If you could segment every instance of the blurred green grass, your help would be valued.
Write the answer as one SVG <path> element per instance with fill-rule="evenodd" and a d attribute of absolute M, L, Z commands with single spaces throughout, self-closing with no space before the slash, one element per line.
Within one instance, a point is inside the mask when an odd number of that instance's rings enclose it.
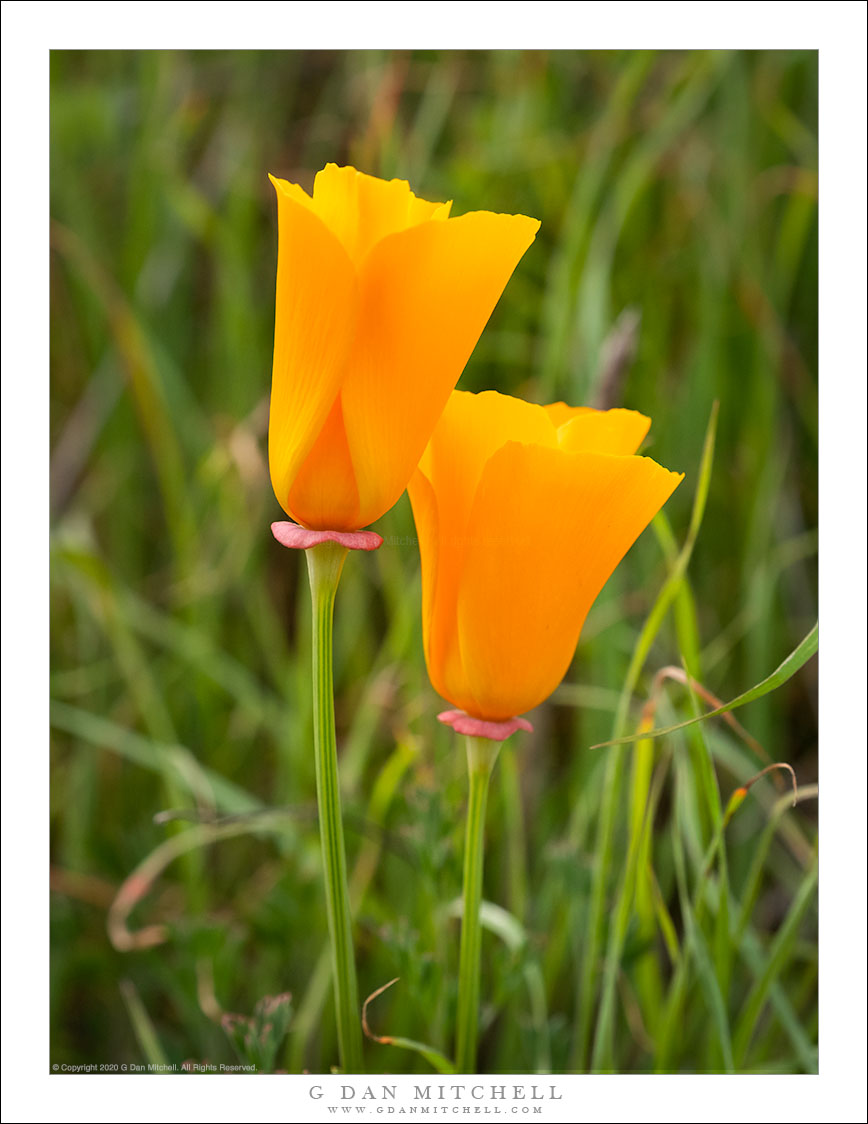
<path fill-rule="evenodd" d="M 682 663 L 723 700 L 769 674 L 817 619 L 817 58 L 815 52 L 53 52 L 51 57 L 52 823 L 51 1061 L 140 1061 L 156 1048 L 169 1059 L 234 1060 L 217 1009 L 250 1014 L 263 995 L 293 991 L 295 1014 L 281 1065 L 323 1071 L 337 1058 L 321 954 L 325 942 L 310 739 L 308 596 L 302 568 L 267 532 L 279 512 L 265 464 L 277 239 L 269 171 L 309 186 L 328 160 L 407 179 L 418 194 L 469 209 L 521 212 L 542 220 L 539 237 L 516 271 L 461 380 L 465 389 L 495 388 L 539 401 L 628 405 L 652 416 L 650 455 L 689 476 L 665 510 L 676 543 L 686 536 L 704 434 L 714 401 L 721 405 L 708 504 L 684 586 L 640 675 L 631 728 L 659 667 Z M 762 779 L 727 830 L 725 856 L 691 909 L 717 814 L 699 775 L 711 755 L 723 800 L 765 762 L 725 726 L 709 726 L 658 746 L 652 855 L 658 906 L 636 904 L 620 959 L 609 1069 L 706 1071 L 723 1067 L 721 1039 L 731 1036 L 740 1070 L 793 1073 L 816 1065 L 817 971 L 813 805 L 772 813 L 780 791 Z M 351 866 L 357 865 L 359 983 L 363 994 L 401 976 L 370 1012 L 375 1028 L 449 1049 L 458 934 L 447 908 L 459 891 L 465 781 L 462 751 L 439 725 L 420 646 L 418 552 L 405 498 L 378 525 L 385 547 L 345 569 L 336 619 L 337 707 Z M 639 630 L 668 572 L 661 539 L 648 530 L 611 580 L 592 613 L 565 687 L 535 717 L 536 733 L 512 745 L 494 782 L 485 896 L 519 916 L 524 944 L 487 937 L 481 1069 L 505 1072 L 576 1066 L 577 1011 L 584 1000 L 581 978 L 606 752 L 588 747 L 607 738 Z M 164 920 L 171 936 L 157 948 L 117 952 L 106 938 L 106 909 L 123 881 L 146 856 L 190 824 L 153 822 L 161 809 L 241 815 L 280 805 L 288 815 L 178 858 L 131 917 L 132 928 Z M 791 762 L 803 787 L 817 780 L 814 664 L 738 716 L 772 759 Z M 700 952 L 685 971 L 677 1031 L 668 1040 L 658 1006 L 677 971 L 666 952 L 667 915 L 677 941 L 710 942 L 718 1006 Z M 626 776 L 616 791 L 612 867 L 606 883 L 606 933 L 626 857 L 630 807 Z M 372 1070 L 428 1069 L 416 1055 L 369 1043 Z M 690 693 L 671 685 L 657 710 L 668 721 L 692 715 Z"/>

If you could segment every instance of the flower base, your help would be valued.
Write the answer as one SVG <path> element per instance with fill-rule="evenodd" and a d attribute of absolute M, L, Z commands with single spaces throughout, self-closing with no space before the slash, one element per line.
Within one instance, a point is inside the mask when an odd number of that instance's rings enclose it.
<path fill-rule="evenodd" d="M 306 550 L 325 542 L 333 542 L 350 550 L 374 551 L 382 545 L 383 539 L 379 534 L 369 531 L 344 532 L 325 530 L 310 530 L 290 521 L 272 522 L 271 529 L 276 540 L 286 548 Z"/>
<path fill-rule="evenodd" d="M 489 721 L 475 718 L 460 710 L 448 710 L 438 714 L 438 720 L 443 723 L 449 725 L 458 733 L 474 737 L 480 737 L 500 742 L 504 740 L 520 729 L 529 732 L 533 730 L 532 724 L 526 719 L 522 717 L 516 717 L 502 721 Z"/>

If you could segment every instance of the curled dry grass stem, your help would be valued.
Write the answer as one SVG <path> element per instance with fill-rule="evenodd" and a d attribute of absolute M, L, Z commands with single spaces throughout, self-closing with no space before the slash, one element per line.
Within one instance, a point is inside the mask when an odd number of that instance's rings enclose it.
<path fill-rule="evenodd" d="M 80 902 L 86 903 L 101 909 L 109 908 L 117 892 L 117 887 L 99 877 L 61 868 L 51 865 L 49 875 L 49 886 L 51 891 Z"/>
<path fill-rule="evenodd" d="M 388 1035 L 377 1035 L 371 1030 L 368 1020 L 368 1008 L 371 1002 L 377 998 L 399 981 L 400 977 L 396 977 L 374 991 L 366 998 L 362 1006 L 362 1028 L 366 1037 L 380 1044 L 402 1048 L 418 1053 L 428 1061 L 437 1072 L 446 1075 L 453 1075 L 457 1071 L 454 1063 L 441 1052 L 430 1046 L 405 1037 Z"/>
<path fill-rule="evenodd" d="M 795 771 L 787 762 L 770 764 L 732 792 L 719 826 L 708 848 L 700 879 L 695 890 L 694 910 L 698 909 L 704 887 L 704 882 L 710 874 L 712 865 L 718 850 L 722 845 L 725 831 L 752 787 L 756 782 L 771 771 L 781 769 L 789 772 L 792 780 L 793 791 L 791 807 L 796 807 L 798 800 L 798 789 Z"/>
<path fill-rule="evenodd" d="M 370 1028 L 368 1020 L 368 1008 L 371 1002 L 399 981 L 401 977 L 395 977 L 374 991 L 364 1000 L 362 1008 L 362 1025 L 365 1035 L 372 1040 L 384 1045 L 392 1045 L 394 1040 L 392 1036 L 375 1034 Z"/>
<path fill-rule="evenodd" d="M 683 668 L 670 664 L 658 670 L 653 679 L 650 697 L 642 710 L 642 720 L 649 724 L 642 729 L 649 730 L 653 728 L 653 721 L 665 680 L 672 680 L 688 687 L 714 709 L 722 708 L 726 704 L 716 696 Z M 731 712 L 724 712 L 721 716 L 737 736 L 762 759 L 768 760 L 768 754 L 761 744 L 739 722 Z"/>
<path fill-rule="evenodd" d="M 764 776 L 776 770 L 788 771 L 791 777 L 793 793 L 792 807 L 796 807 L 798 800 L 798 788 L 796 775 L 793 767 L 784 761 L 770 764 L 756 774 L 732 793 L 724 815 L 724 827 L 725 827 L 754 784 Z"/>
<path fill-rule="evenodd" d="M 119 951 L 141 950 L 162 944 L 170 937 L 170 926 L 164 922 L 151 924 L 136 930 L 129 929 L 128 921 L 133 908 L 149 893 L 160 874 L 174 861 L 188 852 L 211 845 L 217 841 L 260 831 L 282 831 L 286 829 L 285 815 L 281 812 L 275 822 L 274 815 L 262 814 L 256 817 L 240 816 L 222 824 L 199 824 L 164 841 L 147 856 L 123 882 L 109 908 L 106 923 L 109 937 L 114 947 Z"/>

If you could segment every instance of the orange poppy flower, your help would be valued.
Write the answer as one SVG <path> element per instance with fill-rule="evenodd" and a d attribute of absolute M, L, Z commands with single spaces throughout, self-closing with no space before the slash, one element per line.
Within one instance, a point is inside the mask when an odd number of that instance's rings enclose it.
<path fill-rule="evenodd" d="M 619 561 L 683 478 L 636 453 L 651 421 L 635 411 L 571 408 L 562 403 L 543 407 L 490 391 L 477 395 L 454 391 L 409 485 L 422 561 L 424 647 L 429 674 L 436 691 L 473 719 L 500 724 L 537 706 L 556 688 L 568 669 L 588 610 Z M 499 738 L 497 731 L 459 719 L 457 729 Z M 458 716 L 452 711 L 443 720 L 453 722 Z"/>
<path fill-rule="evenodd" d="M 404 180 L 385 181 L 331 163 L 316 175 L 312 199 L 300 186 L 270 176 L 277 192 L 279 235 L 273 375 L 269 428 L 269 460 L 273 488 L 282 507 L 298 524 L 318 530 L 351 531 L 369 524 L 386 512 L 402 494 L 438 418 L 516 264 L 535 237 L 540 223 L 524 216 L 474 212 L 450 219 L 450 203 L 430 203 L 416 197 Z"/>

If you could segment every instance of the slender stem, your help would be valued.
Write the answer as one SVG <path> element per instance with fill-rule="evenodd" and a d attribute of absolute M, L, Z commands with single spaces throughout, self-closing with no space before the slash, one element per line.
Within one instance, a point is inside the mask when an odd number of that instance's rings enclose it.
<path fill-rule="evenodd" d="M 333 663 L 333 612 L 335 595 L 347 548 L 327 541 L 306 551 L 312 596 L 314 724 L 318 808 L 335 994 L 335 999 L 341 1066 L 345 1073 L 363 1073 L 360 1012 L 355 968 L 338 771 L 334 709 Z"/>
<path fill-rule="evenodd" d="M 458 1073 L 468 1074 L 475 1073 L 479 1006 L 481 945 L 480 910 L 482 894 L 484 854 L 484 824 L 490 775 L 501 744 L 482 737 L 467 737 L 467 752 L 469 779 L 469 802 L 466 828 L 463 882 L 463 905 L 459 965 L 456 1046 L 456 1067 Z"/>

